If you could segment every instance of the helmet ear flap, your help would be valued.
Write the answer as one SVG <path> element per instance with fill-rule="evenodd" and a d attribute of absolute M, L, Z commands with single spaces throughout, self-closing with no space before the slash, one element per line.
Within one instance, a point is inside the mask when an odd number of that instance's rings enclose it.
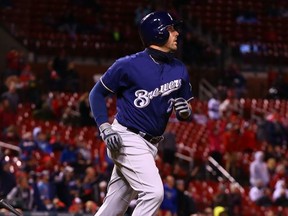
<path fill-rule="evenodd" d="M 159 31 L 157 36 L 156 37 L 159 42 L 155 45 L 161 45 L 161 46 L 165 44 L 168 40 L 169 39 L 169 35 L 170 35 L 168 30 L 166 29 L 168 28 L 165 28 L 161 31 Z"/>

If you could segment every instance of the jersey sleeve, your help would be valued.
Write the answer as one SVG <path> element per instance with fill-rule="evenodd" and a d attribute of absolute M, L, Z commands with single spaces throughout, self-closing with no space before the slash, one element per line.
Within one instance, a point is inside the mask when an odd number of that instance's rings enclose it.
<path fill-rule="evenodd" d="M 101 82 L 104 87 L 112 93 L 116 93 L 119 88 L 124 87 L 127 85 L 127 79 L 126 72 L 129 68 L 128 69 L 128 64 L 126 64 L 125 65 L 123 60 L 117 60 L 112 66 L 108 68 L 108 69 L 103 75 L 100 79 Z M 124 82 L 125 80 L 126 78 L 126 82 Z"/>

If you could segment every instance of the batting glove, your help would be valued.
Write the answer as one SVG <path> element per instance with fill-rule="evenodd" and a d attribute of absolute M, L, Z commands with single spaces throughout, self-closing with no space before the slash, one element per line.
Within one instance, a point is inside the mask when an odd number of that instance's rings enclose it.
<path fill-rule="evenodd" d="M 176 116 L 180 117 L 181 120 L 183 120 L 187 119 L 191 116 L 192 112 L 189 104 L 184 98 L 176 98 L 174 102 L 174 108 L 176 112 Z"/>
<path fill-rule="evenodd" d="M 117 151 L 121 148 L 122 144 L 122 139 L 120 135 L 115 131 L 114 131 L 109 123 L 104 123 L 99 126 L 100 134 L 101 137 L 105 143 L 107 147 L 110 151 Z"/>

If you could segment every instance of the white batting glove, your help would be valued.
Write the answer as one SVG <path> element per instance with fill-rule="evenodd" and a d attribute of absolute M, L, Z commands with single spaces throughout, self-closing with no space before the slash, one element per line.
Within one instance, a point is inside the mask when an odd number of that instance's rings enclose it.
<path fill-rule="evenodd" d="M 176 112 L 176 115 L 183 119 L 186 119 L 190 117 L 192 113 L 189 103 L 183 98 L 176 98 L 174 102 L 174 108 Z"/>
<path fill-rule="evenodd" d="M 110 151 L 117 151 L 121 148 L 122 144 L 122 139 L 120 135 L 115 131 L 114 131 L 109 123 L 104 123 L 99 126 L 100 134 L 101 137 L 105 143 L 107 147 Z"/>

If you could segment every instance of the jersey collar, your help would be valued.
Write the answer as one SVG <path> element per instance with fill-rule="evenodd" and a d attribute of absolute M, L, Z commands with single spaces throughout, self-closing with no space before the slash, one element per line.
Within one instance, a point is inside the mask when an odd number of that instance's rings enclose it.
<path fill-rule="evenodd" d="M 161 63 L 169 63 L 173 61 L 174 57 L 174 53 L 169 53 L 163 52 L 159 50 L 154 49 L 149 47 L 150 48 L 146 48 L 146 52 L 151 56 L 154 62 Z"/>

